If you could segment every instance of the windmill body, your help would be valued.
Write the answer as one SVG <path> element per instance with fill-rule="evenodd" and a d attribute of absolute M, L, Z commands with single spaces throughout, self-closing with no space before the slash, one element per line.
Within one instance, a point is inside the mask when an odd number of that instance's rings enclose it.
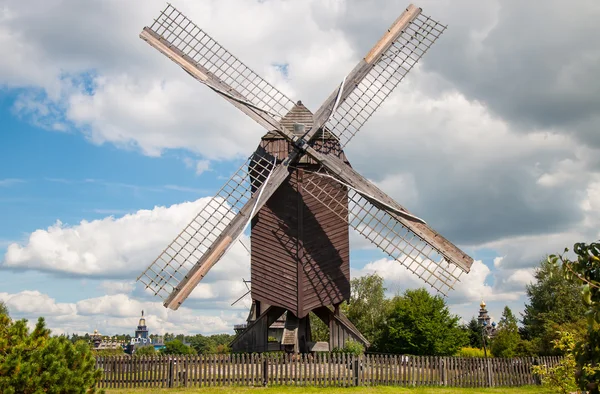
<path fill-rule="evenodd" d="M 169 4 L 150 27 L 144 28 L 140 37 L 185 70 L 192 77 L 205 85 L 265 128 L 267 132 L 260 141 L 258 147 L 206 205 L 138 278 L 148 290 L 163 299 L 165 307 L 177 310 L 193 290 L 250 225 L 251 251 L 251 293 L 253 304 L 248 325 L 231 344 L 235 351 L 268 351 L 268 328 L 285 315 L 285 327 L 281 345 L 286 350 L 302 352 L 342 348 L 348 339 L 355 339 L 368 347 L 369 343 L 339 309 L 339 304 L 350 298 L 349 227 L 353 229 L 429 285 L 443 294 L 452 289 L 462 273 L 468 273 L 474 260 L 352 168 L 342 150 L 404 77 L 445 30 L 445 26 L 422 14 L 421 9 L 410 5 L 317 110 L 313 113 L 300 102 L 294 102 L 246 66 L 175 8 Z M 330 331 L 330 344 L 314 344 L 311 340 L 309 317 L 310 311 L 325 323 Z"/>
<path fill-rule="evenodd" d="M 252 298 L 265 304 L 281 306 L 298 317 L 305 317 L 310 311 L 319 307 L 339 304 L 350 297 L 349 252 L 349 230 L 347 222 L 326 208 L 314 197 L 304 192 L 304 181 L 311 177 L 318 177 L 315 173 L 319 171 L 319 164 L 307 157 L 294 165 L 287 180 L 282 184 L 253 219 L 251 233 L 251 258 Z M 268 133 L 261 141 L 260 145 L 269 155 L 286 158 L 291 148 L 289 142 L 274 133 Z M 345 161 L 345 155 L 334 138 L 327 135 L 327 139 L 317 138 L 316 150 L 336 156 Z M 282 122 L 296 122 L 313 116 L 302 104 L 298 104 Z M 338 189 L 341 185 L 331 179 L 326 187 Z M 340 203 L 347 205 L 347 200 Z"/>

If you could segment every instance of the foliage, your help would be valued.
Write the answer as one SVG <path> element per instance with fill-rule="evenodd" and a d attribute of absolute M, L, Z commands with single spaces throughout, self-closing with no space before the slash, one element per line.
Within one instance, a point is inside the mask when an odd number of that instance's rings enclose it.
<path fill-rule="evenodd" d="M 82 341 L 73 344 L 64 336 L 51 337 L 43 318 L 39 318 L 34 330 L 30 334 L 26 320 L 13 321 L 4 313 L 0 317 L 0 392 L 7 394 L 14 393 L 95 393 L 94 387 L 102 372 L 95 369 L 95 361 L 88 344 Z"/>
<path fill-rule="evenodd" d="M 386 324 L 378 348 L 381 352 L 420 355 L 453 355 L 460 348 L 468 344 L 468 334 L 458 326 L 459 317 L 451 314 L 444 299 L 440 295 L 432 296 L 424 288 L 416 290 L 408 290 L 401 296 L 397 296 L 392 299 Z"/>
<path fill-rule="evenodd" d="M 159 351 L 163 354 L 172 355 L 192 355 L 197 354 L 196 350 L 192 347 L 185 344 L 179 339 L 176 339 L 165 343 L 165 347 Z"/>
<path fill-rule="evenodd" d="M 2 301 L 0 301 L 0 315 L 9 315 L 9 311 L 7 305 Z"/>
<path fill-rule="evenodd" d="M 472 358 L 481 357 L 481 358 L 485 357 L 485 355 L 484 350 L 480 348 L 468 347 L 461 347 L 454 355 L 454 356 L 461 357 L 468 357 Z"/>
<path fill-rule="evenodd" d="M 210 336 L 205 336 L 198 334 L 194 336 L 186 337 L 190 344 L 195 350 L 199 354 L 219 354 L 230 353 L 229 343 L 233 340 L 234 336 L 227 334 L 218 334 Z"/>
<path fill-rule="evenodd" d="M 482 348 L 483 346 L 482 332 L 483 330 L 482 326 L 476 318 L 472 316 L 472 318 L 469 322 L 465 327 L 465 329 L 468 335 L 470 347 L 475 348 Z"/>
<path fill-rule="evenodd" d="M 575 358 L 577 369 L 575 377 L 580 389 L 587 390 L 593 394 L 599 394 L 600 372 L 600 267 L 600 242 L 590 244 L 576 243 L 573 248 L 576 256 L 575 261 L 563 256 L 552 255 L 548 257 L 548 263 L 557 264 L 560 260 L 563 274 L 567 279 L 581 285 L 581 299 L 586 309 L 584 314 L 587 320 L 587 332 L 584 338 L 576 342 L 573 353 Z"/>
<path fill-rule="evenodd" d="M 332 353 L 344 353 L 356 355 L 360 355 L 364 354 L 365 349 L 361 343 L 357 341 L 351 339 L 346 341 L 343 348 L 342 349 L 336 348 L 332 349 Z"/>
<path fill-rule="evenodd" d="M 114 349 L 104 349 L 100 350 L 92 349 L 94 356 L 114 356 L 123 355 L 124 351 L 122 347 L 120 346 Z"/>
<path fill-rule="evenodd" d="M 136 348 L 134 352 L 134 355 L 139 357 L 144 356 L 152 356 L 156 355 L 156 351 L 154 347 L 155 346 L 149 345 L 145 346 L 144 346 Z"/>
<path fill-rule="evenodd" d="M 494 356 L 508 358 L 517 356 L 517 350 L 520 340 L 520 336 L 518 331 L 517 320 L 509 307 L 505 306 L 501 319 L 498 325 L 497 332 L 491 344 L 491 351 Z"/>
<path fill-rule="evenodd" d="M 309 315 L 310 326 L 311 332 L 312 340 L 316 342 L 320 341 L 329 342 L 329 329 L 327 325 L 317 316 L 311 312 Z"/>
<path fill-rule="evenodd" d="M 376 350 L 386 323 L 386 315 L 389 302 L 385 296 L 385 289 L 383 285 L 383 278 L 376 274 L 373 274 L 355 278 L 351 280 L 351 296 L 348 304 L 344 303 L 341 307 L 343 312 L 352 322 L 363 335 L 374 345 L 372 349 Z"/>
<path fill-rule="evenodd" d="M 575 342 L 574 336 L 568 332 L 559 332 L 559 339 L 553 341 L 554 346 L 558 348 L 564 356 L 556 366 L 552 367 L 547 367 L 544 365 L 535 365 L 532 369 L 533 373 L 541 377 L 542 384 L 555 390 L 562 394 L 565 394 L 576 391 L 577 387 L 575 378 L 576 370 L 576 364 L 573 353 Z"/>
<path fill-rule="evenodd" d="M 523 327 L 521 333 L 523 338 L 531 341 L 535 346 L 535 352 L 540 355 L 557 355 L 561 354 L 559 349 L 554 346 L 558 331 L 569 331 L 576 335 L 583 332 L 582 317 L 585 311 L 585 307 L 581 301 L 580 290 L 580 284 L 569 280 L 561 273 L 561 267 L 546 260 L 541 262 L 534 275 L 536 281 L 526 286 L 527 294 L 529 301 L 522 316 Z M 572 325 L 579 325 L 580 329 L 575 329 Z"/>

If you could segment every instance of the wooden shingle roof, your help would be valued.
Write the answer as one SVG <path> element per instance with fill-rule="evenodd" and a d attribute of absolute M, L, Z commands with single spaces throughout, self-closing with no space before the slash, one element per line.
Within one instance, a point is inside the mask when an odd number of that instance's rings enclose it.
<path fill-rule="evenodd" d="M 293 133 L 294 131 L 294 123 L 305 124 L 305 130 L 308 130 L 313 124 L 313 115 L 309 109 L 305 107 L 301 101 L 298 101 L 294 107 L 287 113 L 285 117 L 281 119 L 280 123 L 284 128 Z M 283 137 L 276 132 L 270 131 L 261 138 L 264 139 L 283 139 Z M 314 139 L 332 139 L 330 133 L 326 129 L 324 137 L 322 132 L 317 133 Z"/>

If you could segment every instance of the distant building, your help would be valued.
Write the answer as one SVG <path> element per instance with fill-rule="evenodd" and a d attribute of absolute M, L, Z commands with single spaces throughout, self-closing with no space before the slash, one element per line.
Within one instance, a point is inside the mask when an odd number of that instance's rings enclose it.
<path fill-rule="evenodd" d="M 126 353 L 133 354 L 137 348 L 145 346 L 153 346 L 157 351 L 165 347 L 162 337 L 151 338 L 149 335 L 149 331 L 147 327 L 145 318 L 144 317 L 144 311 L 142 310 L 141 314 L 135 334 L 133 338 L 131 338 L 130 343 L 127 347 Z"/>
<path fill-rule="evenodd" d="M 489 316 L 487 311 L 485 302 L 482 300 L 480 305 L 479 316 L 477 317 L 478 323 L 484 327 L 485 331 L 488 336 L 493 337 L 496 333 L 496 323 L 491 321 L 491 317 Z"/>
<path fill-rule="evenodd" d="M 113 350 L 121 348 L 124 348 L 124 342 L 109 338 L 110 337 L 103 337 L 96 328 L 93 333 L 89 336 L 94 350 Z"/>

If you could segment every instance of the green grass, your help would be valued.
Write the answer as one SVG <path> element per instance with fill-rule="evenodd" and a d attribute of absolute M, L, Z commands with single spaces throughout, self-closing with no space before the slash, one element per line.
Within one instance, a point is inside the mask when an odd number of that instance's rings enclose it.
<path fill-rule="evenodd" d="M 496 388 L 448 388 L 430 387 L 408 388 L 389 386 L 340 388 L 336 387 L 323 388 L 313 387 L 277 386 L 265 388 L 239 387 L 213 387 L 182 389 L 107 389 L 106 394 L 132 394 L 143 393 L 156 394 L 160 393 L 167 394 L 177 394 L 204 393 L 208 394 L 239 393 L 255 394 L 288 393 L 292 394 L 309 393 L 342 394 L 364 393 L 373 394 L 472 394 L 478 393 L 493 394 L 507 393 L 512 394 L 549 394 L 554 392 L 538 386 L 529 386 L 513 388 L 502 387 Z"/>

